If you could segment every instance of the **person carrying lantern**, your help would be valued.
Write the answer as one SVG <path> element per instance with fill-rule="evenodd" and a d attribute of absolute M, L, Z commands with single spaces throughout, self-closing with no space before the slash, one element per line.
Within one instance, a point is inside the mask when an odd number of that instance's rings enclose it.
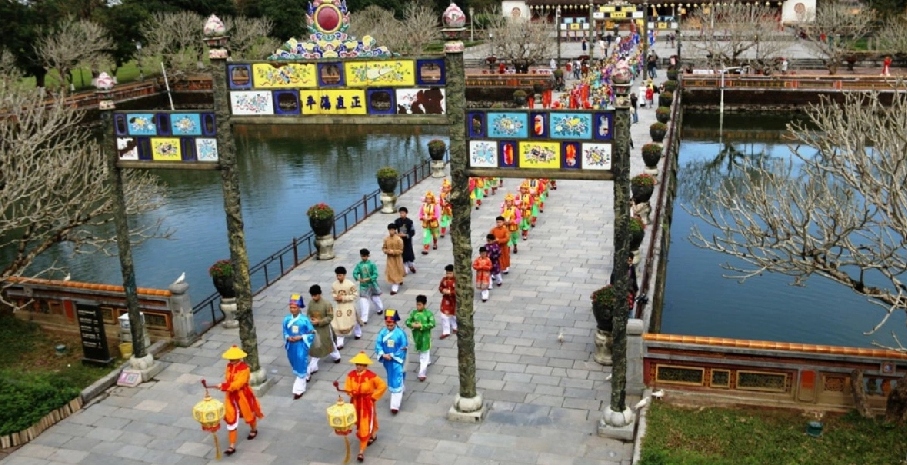
<path fill-rule="evenodd" d="M 427 191 L 423 199 L 422 205 L 420 208 L 419 217 L 423 230 L 423 247 L 422 254 L 427 256 L 430 244 L 433 250 L 437 250 L 437 241 L 439 234 L 439 230 L 440 208 L 437 203 L 433 193 L 431 191 Z"/>
<path fill-rule="evenodd" d="M 354 405 L 357 416 L 357 436 L 360 442 L 359 452 L 357 458 L 358 462 L 363 462 L 365 449 L 377 440 L 379 427 L 375 403 L 383 396 L 387 389 L 387 384 L 376 374 L 367 368 L 373 362 L 363 351 L 353 357 L 350 361 L 356 368 L 348 373 L 344 385 L 344 389 L 350 397 L 350 402 Z"/>
<path fill-rule="evenodd" d="M 225 372 L 225 380 L 218 388 L 226 394 L 224 403 L 225 411 L 224 420 L 228 430 L 229 447 L 223 452 L 229 456 L 236 452 L 237 431 L 240 415 L 250 427 L 250 431 L 246 439 L 251 440 L 257 438 L 257 420 L 264 417 L 259 402 L 249 384 L 251 373 L 250 367 L 242 360 L 249 355 L 237 346 L 233 346 L 222 354 L 222 358 L 228 360 Z"/>

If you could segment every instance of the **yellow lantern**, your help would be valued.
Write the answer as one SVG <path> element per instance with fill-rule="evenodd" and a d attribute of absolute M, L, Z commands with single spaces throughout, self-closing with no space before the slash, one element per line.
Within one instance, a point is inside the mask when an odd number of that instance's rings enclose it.
<path fill-rule="evenodd" d="M 208 393 L 207 386 L 203 380 L 203 385 L 205 385 L 205 397 L 193 407 L 192 414 L 194 419 L 200 423 L 204 431 L 211 432 L 214 438 L 216 457 L 219 461 L 221 454 L 217 432 L 219 430 L 221 422 L 225 414 L 224 404 L 220 401 L 212 398 Z"/>
<path fill-rule="evenodd" d="M 327 408 L 327 416 L 330 427 L 334 430 L 336 434 L 344 437 L 346 448 L 346 455 L 343 463 L 347 463 L 350 458 L 350 444 L 348 435 L 352 432 L 353 427 L 357 421 L 357 416 L 355 408 L 353 404 L 344 402 L 342 397 L 338 396 L 338 400 L 336 404 L 332 405 Z"/>

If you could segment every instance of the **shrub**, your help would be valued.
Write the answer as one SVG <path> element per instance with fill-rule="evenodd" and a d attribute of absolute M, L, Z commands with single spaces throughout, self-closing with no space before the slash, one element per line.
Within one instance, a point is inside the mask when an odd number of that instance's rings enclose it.
<path fill-rule="evenodd" d="M 222 259 L 215 262 L 209 269 L 209 275 L 213 278 L 225 278 L 232 277 L 234 273 L 232 262 L 228 259 Z"/>
<path fill-rule="evenodd" d="M 319 203 L 310 207 L 307 211 L 307 216 L 312 220 L 329 220 L 334 218 L 334 212 L 332 208 L 325 203 Z"/>
<path fill-rule="evenodd" d="M 396 180 L 399 176 L 397 170 L 392 167 L 382 167 L 377 171 L 376 175 L 378 179 L 392 179 Z"/>
<path fill-rule="evenodd" d="M 659 106 L 656 110 L 656 117 L 657 121 L 663 123 L 667 123 L 670 119 L 671 115 L 671 111 L 670 107 Z"/>
<path fill-rule="evenodd" d="M 0 437 L 28 428 L 52 411 L 63 406 L 80 395 L 80 389 L 59 378 L 52 374 L 42 375 L 17 373 L 0 373 L 0 405 L 4 405 L 0 412 Z"/>
<path fill-rule="evenodd" d="M 660 160 L 662 156 L 662 146 L 659 144 L 653 143 L 649 143 L 642 146 L 642 157 L 647 167 L 655 167 Z"/>
<path fill-rule="evenodd" d="M 442 140 L 438 139 L 434 139 L 430 141 L 429 140 L 428 147 L 430 150 L 437 150 L 442 151 L 446 150 L 446 143 Z"/>
<path fill-rule="evenodd" d="M 660 106 L 664 106 L 669 107 L 673 102 L 673 93 L 669 91 L 665 90 L 664 92 L 660 93 L 658 101 Z"/>
<path fill-rule="evenodd" d="M 659 122 L 655 122 L 650 125 L 650 131 L 657 131 L 666 132 L 667 130 L 667 126 L 665 123 Z M 656 144 L 651 144 L 654 145 Z"/>
<path fill-rule="evenodd" d="M 521 89 L 517 89 L 519 90 L 514 91 L 513 96 L 514 99 L 523 99 L 527 98 L 527 92 Z"/>
<path fill-rule="evenodd" d="M 663 83 L 664 90 L 667 92 L 672 92 L 672 93 L 677 89 L 679 84 L 678 81 L 674 80 L 668 80 Z"/>
<path fill-rule="evenodd" d="M 631 179 L 631 186 L 636 187 L 652 187 L 656 184 L 656 179 L 652 176 L 648 174 L 639 174 Z"/>
<path fill-rule="evenodd" d="M 606 308 L 616 308 L 617 300 L 613 287 L 609 284 L 593 292 L 590 297 L 593 302 L 593 305 L 597 305 Z"/>
<path fill-rule="evenodd" d="M 631 217 L 629 226 L 630 238 L 630 246 L 631 250 L 638 250 L 641 245 L 644 238 L 645 232 L 645 228 L 643 223 L 641 219 L 637 217 Z"/>

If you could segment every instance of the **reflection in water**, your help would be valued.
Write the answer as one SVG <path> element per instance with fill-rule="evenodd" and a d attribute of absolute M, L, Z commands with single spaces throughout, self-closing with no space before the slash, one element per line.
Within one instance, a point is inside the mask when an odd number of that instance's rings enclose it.
<path fill-rule="evenodd" d="M 334 126 L 238 126 L 235 130 L 246 241 L 251 266 L 310 230 L 305 212 L 313 203 L 326 202 L 339 212 L 378 188 L 375 173 L 381 166 L 392 166 L 402 173 L 428 157 L 426 145 L 431 138 L 448 139 L 442 128 L 420 127 L 389 128 Z M 166 205 L 151 214 L 130 217 L 130 222 L 150 223 L 162 218 L 163 228 L 173 230 L 172 239 L 150 241 L 133 247 L 138 286 L 165 288 L 183 272 L 187 273 L 192 300 L 195 304 L 214 291 L 206 269 L 216 260 L 229 257 L 220 176 L 219 172 L 162 170 L 157 172 L 167 192 Z M 120 284 L 122 280 L 118 258 L 98 255 L 74 255 L 63 245 L 52 249 L 32 268 L 41 269 L 53 261 L 78 281 Z"/>
<path fill-rule="evenodd" d="M 805 287 L 792 286 L 792 278 L 767 272 L 742 283 L 722 276 L 728 273 L 720 266 L 727 263 L 738 266 L 745 264 L 727 255 L 693 246 L 689 239 L 692 228 L 699 228 L 707 238 L 717 230 L 711 230 L 700 220 L 691 216 L 684 208 L 692 208 L 701 202 L 708 202 L 708 193 L 721 184 L 734 185 L 752 174 L 744 171 L 740 160 L 761 163 L 787 164 L 793 155 L 787 146 L 758 143 L 719 143 L 716 133 L 712 140 L 683 141 L 679 152 L 678 194 L 671 226 L 672 240 L 667 271 L 662 332 L 697 335 L 853 346 L 870 346 L 873 340 L 888 344 L 892 342 L 886 331 L 873 336 L 864 336 L 863 332 L 871 329 L 883 316 L 884 310 L 839 284 L 817 276 L 807 281 Z M 894 313 L 885 329 L 894 331 L 903 342 L 906 337 L 904 312 Z"/>

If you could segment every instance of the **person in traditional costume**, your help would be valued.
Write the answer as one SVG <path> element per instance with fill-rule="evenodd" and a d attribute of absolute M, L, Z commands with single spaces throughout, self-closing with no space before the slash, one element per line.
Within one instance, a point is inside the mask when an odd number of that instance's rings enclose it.
<path fill-rule="evenodd" d="M 508 193 L 501 208 L 501 215 L 504 219 L 504 223 L 507 227 L 510 234 L 510 240 L 507 246 L 512 246 L 514 254 L 518 253 L 519 232 L 522 221 L 522 212 L 516 202 L 514 195 Z M 509 250 L 506 256 L 504 268 L 506 274 L 509 270 Z"/>
<path fill-rule="evenodd" d="M 482 204 L 482 200 L 484 197 L 484 183 L 483 178 L 479 177 L 470 177 L 468 186 L 470 193 L 470 198 L 477 211 Z"/>
<path fill-rule="evenodd" d="M 386 371 L 388 388 L 391 393 L 390 402 L 390 411 L 395 416 L 399 411 L 404 389 L 405 369 L 408 341 L 405 332 L 396 325 L 400 318 L 396 310 L 388 309 L 385 314 L 385 320 L 386 326 L 379 331 L 376 342 L 375 351 Z"/>
<path fill-rule="evenodd" d="M 491 280 L 491 274 L 492 264 L 487 255 L 487 248 L 483 246 L 479 248 L 479 256 L 473 262 L 473 268 L 476 272 L 475 277 L 475 287 L 481 291 L 481 297 L 483 302 L 487 302 L 489 296 L 489 292 Z"/>
<path fill-rule="evenodd" d="M 359 283 L 360 320 L 363 325 L 367 324 L 369 315 L 370 301 L 377 307 L 376 313 L 380 315 L 384 309 L 383 303 L 380 297 L 382 292 L 378 283 L 378 269 L 376 265 L 370 261 L 370 251 L 364 248 L 359 250 L 361 260 L 355 267 L 353 273 L 353 279 Z"/>
<path fill-rule="evenodd" d="M 427 191 L 423 199 L 419 214 L 420 219 L 423 231 L 423 247 L 422 254 L 427 256 L 429 249 L 431 245 L 433 250 L 437 250 L 437 242 L 439 234 L 440 216 L 440 208 L 435 199 L 434 195 L 431 191 Z"/>
<path fill-rule="evenodd" d="M 382 250 L 386 256 L 386 264 L 385 275 L 386 279 L 391 286 L 391 295 L 395 295 L 399 290 L 400 285 L 402 285 L 405 274 L 403 260 L 402 256 L 403 252 L 403 242 L 397 233 L 397 229 L 394 223 L 387 224 L 388 235 L 384 240 Z"/>
<path fill-rule="evenodd" d="M 490 280 L 500 287 L 503 283 L 502 276 L 502 269 L 500 263 L 500 259 L 502 255 L 502 249 L 498 243 L 496 237 L 493 233 L 486 234 L 486 242 L 485 247 L 492 264 Z M 488 288 L 491 289 L 491 284 Z"/>
<path fill-rule="evenodd" d="M 415 231 L 413 221 L 408 218 L 408 209 L 405 207 L 400 207 L 398 210 L 399 217 L 394 221 L 398 229 L 398 233 L 403 242 L 404 247 L 402 256 L 404 265 L 404 272 L 417 273 L 414 264 L 415 256 L 412 241 L 415 235 Z"/>
<path fill-rule="evenodd" d="M 529 231 L 533 225 L 535 219 L 533 215 L 534 198 L 528 191 L 528 185 L 523 183 L 520 187 L 519 209 L 520 207 L 521 216 L 520 229 L 522 233 L 522 239 L 527 241 L 528 237 Z"/>
<path fill-rule="evenodd" d="M 430 350 L 431 346 L 431 331 L 436 325 L 434 317 L 431 311 L 426 308 L 427 300 L 427 296 L 419 294 L 416 298 L 416 308 L 410 312 L 405 324 L 412 332 L 414 345 L 419 354 L 419 367 L 418 378 L 421 383 L 426 379 L 427 369 L 431 362 Z"/>
<path fill-rule="evenodd" d="M 357 458 L 358 462 L 363 462 L 365 449 L 377 440 L 379 427 L 377 413 L 375 406 L 376 402 L 383 396 L 387 389 L 387 384 L 376 374 L 367 368 L 373 362 L 363 351 L 349 361 L 357 367 L 348 373 L 344 385 L 344 389 L 349 396 L 357 415 L 357 436 L 360 442 L 359 452 Z"/>
<path fill-rule="evenodd" d="M 440 238 L 444 237 L 452 221 L 452 206 L 450 202 L 451 185 L 448 179 L 443 180 L 441 191 L 439 197 L 439 203 L 441 214 L 439 225 L 440 225 Z"/>
<path fill-rule="evenodd" d="M 445 276 L 441 279 L 438 289 L 442 296 L 440 308 L 442 329 L 442 334 L 439 339 L 445 339 L 449 337 L 451 333 L 457 334 L 456 307 L 456 279 L 454 273 L 454 267 L 451 263 L 445 266 Z"/>
<path fill-rule="evenodd" d="M 340 266 L 335 269 L 336 280 L 332 285 L 332 297 L 334 300 L 335 313 L 331 325 L 336 337 L 337 350 L 344 348 L 344 338 L 348 337 L 352 334 L 356 340 L 361 338 L 361 323 L 359 314 L 355 307 L 355 303 L 358 298 L 358 286 L 350 280 L 345 279 L 347 272 L 345 267 Z"/>
<path fill-rule="evenodd" d="M 536 197 L 536 201 L 538 208 L 539 213 L 543 213 L 544 209 L 544 204 L 547 197 L 547 185 L 545 179 L 529 179 L 529 189 L 530 193 Z"/>
<path fill-rule="evenodd" d="M 225 381 L 218 386 L 225 394 L 224 404 L 225 414 L 223 418 L 227 426 L 229 446 L 224 452 L 228 456 L 236 452 L 237 430 L 240 416 L 251 427 L 247 439 L 252 440 L 256 438 L 258 433 L 257 426 L 257 421 L 264 417 L 259 402 L 249 384 L 251 373 L 250 367 L 243 360 L 248 354 L 234 344 L 233 346 L 222 354 L 222 358 L 228 360 L 225 373 Z"/>
<path fill-rule="evenodd" d="M 331 327 L 334 313 L 332 305 L 322 297 L 322 290 L 320 285 L 311 285 L 309 292 L 311 299 L 307 309 L 307 315 L 316 332 L 313 343 L 309 350 L 309 362 L 308 371 L 310 375 L 318 372 L 319 359 L 329 354 L 335 363 L 340 363 L 341 356 L 335 344 L 335 340 Z"/>
<path fill-rule="evenodd" d="M 501 255 L 499 261 L 502 274 L 508 274 L 510 265 L 510 250 L 511 232 L 503 216 L 498 216 L 496 219 L 496 226 L 492 228 L 490 232 L 494 237 L 501 250 Z M 515 243 L 513 248 L 516 250 Z"/>
<path fill-rule="evenodd" d="M 531 215 L 530 227 L 535 227 L 540 211 L 540 201 L 538 192 L 539 187 L 536 179 L 525 179 L 520 187 L 521 193 L 521 202 L 527 200 L 526 194 L 529 195 L 528 199 L 531 205 L 530 213 Z"/>
<path fill-rule="evenodd" d="M 289 308 L 290 314 L 283 319 L 282 329 L 285 342 L 285 348 L 291 368 L 296 377 L 292 389 L 293 399 L 298 400 L 305 393 L 310 376 L 309 367 L 309 351 L 314 339 L 315 329 L 307 315 L 301 313 L 301 309 L 305 307 L 301 294 L 294 294 L 290 297 Z"/>

